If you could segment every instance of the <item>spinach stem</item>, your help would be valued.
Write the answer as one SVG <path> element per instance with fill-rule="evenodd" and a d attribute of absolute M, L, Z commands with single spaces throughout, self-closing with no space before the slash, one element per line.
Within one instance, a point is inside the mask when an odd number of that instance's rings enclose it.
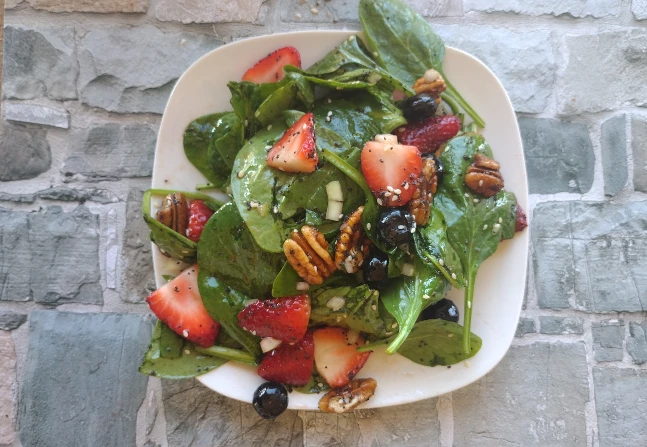
<path fill-rule="evenodd" d="M 469 354 L 471 350 L 470 342 L 471 328 L 472 310 L 474 293 L 476 272 L 469 270 L 465 292 L 464 320 L 463 327 L 463 349 L 465 354 Z"/>
<path fill-rule="evenodd" d="M 485 122 L 480 116 L 467 102 L 460 94 L 443 73 L 441 73 L 444 79 L 447 86 L 446 95 L 457 102 L 460 107 L 469 115 L 480 128 L 485 128 Z"/>
<path fill-rule="evenodd" d="M 460 109 L 459 107 L 453 99 L 448 95 L 444 93 L 441 96 L 442 100 L 449 106 L 452 111 L 453 114 L 457 116 L 460 114 Z"/>
<path fill-rule="evenodd" d="M 195 348 L 197 352 L 207 355 L 224 359 L 233 360 L 252 365 L 256 365 L 255 357 L 246 352 L 239 350 L 231 348 L 220 346 L 212 346 L 208 348 L 202 348 L 196 346 Z"/>
<path fill-rule="evenodd" d="M 388 339 L 384 339 L 386 340 L 382 340 L 374 342 L 370 344 L 358 347 L 357 350 L 359 352 L 370 352 L 376 350 L 376 348 L 378 348 L 387 344 Z"/>
<path fill-rule="evenodd" d="M 200 184 L 196 185 L 195 189 L 198 191 L 205 190 L 217 189 L 216 186 L 210 183 L 206 183 L 204 184 Z"/>

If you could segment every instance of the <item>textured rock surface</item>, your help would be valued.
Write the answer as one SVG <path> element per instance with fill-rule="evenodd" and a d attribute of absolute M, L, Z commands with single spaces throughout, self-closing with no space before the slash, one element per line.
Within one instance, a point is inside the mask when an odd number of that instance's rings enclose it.
<path fill-rule="evenodd" d="M 606 196 L 613 196 L 620 192 L 626 184 L 628 175 L 626 141 L 626 115 L 621 115 L 612 118 L 603 123 L 601 130 L 601 141 L 602 161 L 604 177 L 604 188 Z"/>
<path fill-rule="evenodd" d="M 262 21 L 262 12 L 264 0 L 236 0 L 224 2 L 215 2 L 208 0 L 161 0 L 156 3 L 155 13 L 158 20 L 165 21 L 176 21 L 184 23 L 206 23 L 239 22 L 258 23 Z"/>
<path fill-rule="evenodd" d="M 27 319 L 27 315 L 25 314 L 8 311 L 0 311 L 0 330 L 9 331 L 17 328 L 21 326 Z"/>
<path fill-rule="evenodd" d="M 565 317 L 541 316 L 539 318 L 540 331 L 539 332 L 543 334 L 556 335 L 563 335 L 576 334 L 580 335 L 584 333 L 583 322 L 581 318 Z"/>
<path fill-rule="evenodd" d="M 629 325 L 629 336 L 626 341 L 626 348 L 632 359 L 634 364 L 641 365 L 647 361 L 647 323 L 637 323 L 631 322 Z"/>
<path fill-rule="evenodd" d="M 643 370 L 620 369 L 614 368 L 593 368 L 593 374 L 596 390 L 595 396 L 598 424 L 600 447 L 622 447 L 632 445 L 638 446 L 647 444 L 646 418 L 647 412 L 647 391 L 643 385 L 647 379 L 647 372 Z"/>
<path fill-rule="evenodd" d="M 586 446 L 585 405 L 589 398 L 586 357 L 583 343 L 565 344 L 536 343 L 532 345 L 512 347 L 500 364 L 484 378 L 474 384 L 453 393 L 454 431 L 454 447 L 498 447 L 510 445 L 529 446 Z"/>
<path fill-rule="evenodd" d="M 585 193 L 590 189 L 593 182 L 595 159 L 591 142 L 586 125 L 566 122 L 549 119 L 519 118 L 519 122 L 526 160 L 530 193 L 548 194 L 560 192 L 572 192 Z"/>
<path fill-rule="evenodd" d="M 610 110 L 626 104 L 641 106 L 647 105 L 647 85 L 641 81 L 647 76 L 647 66 L 644 62 L 644 49 L 647 44 L 647 31 L 635 28 L 627 30 L 603 32 L 589 35 L 573 35 L 564 37 L 570 56 L 559 85 L 558 106 L 560 113 L 572 114 Z M 604 64 L 600 64 L 599 60 L 604 60 Z M 622 76 L 617 75 L 622 71 Z"/>
<path fill-rule="evenodd" d="M 51 155 L 50 146 L 47 140 L 45 131 L 35 127 L 26 127 L 8 124 L 1 124 L 0 129 L 0 156 L 3 161 L 0 165 L 0 181 L 9 181 L 34 178 L 50 169 L 51 162 Z"/>
<path fill-rule="evenodd" d="M 15 440 L 15 435 L 13 425 L 14 421 L 13 408 L 13 395 L 16 379 L 16 355 L 13 340 L 9 332 L 0 331 L 0 359 L 3 359 L 0 363 L 0 445 L 9 445 Z"/>
<path fill-rule="evenodd" d="M 618 361 L 622 360 L 623 354 L 623 342 L 625 331 L 625 326 L 623 320 L 608 320 L 610 321 L 594 322 L 592 325 L 593 345 L 596 359 L 599 362 Z"/>
<path fill-rule="evenodd" d="M 521 317 L 519 321 L 515 335 L 517 337 L 522 337 L 523 335 L 536 332 L 536 324 L 534 320 L 530 318 Z"/>
<path fill-rule="evenodd" d="M 10 98 L 29 99 L 44 96 L 54 99 L 73 99 L 77 97 L 76 88 L 76 82 L 79 72 L 78 63 L 75 56 L 74 28 L 70 27 L 55 27 L 27 28 L 16 26 L 7 26 L 4 31 L 3 85 L 2 90 L 3 96 Z"/>
<path fill-rule="evenodd" d="M 79 49 L 80 70 L 79 81 L 79 90 L 81 101 L 91 106 L 117 112 L 145 112 L 162 113 L 168 97 L 177 78 L 197 59 L 221 44 L 221 40 L 211 36 L 191 33 L 168 33 L 149 25 L 127 29 L 121 27 L 92 30 L 85 35 Z"/>
<path fill-rule="evenodd" d="M 34 310 L 30 317 L 29 348 L 19 405 L 20 439 L 23 445 L 49 445 L 66 446 L 77 445 L 130 446 L 135 444 L 135 431 L 136 413 L 145 396 L 147 377 L 138 373 L 137 368 L 148 343 L 152 329 L 151 322 L 135 315 L 99 314 L 82 314 L 63 312 Z"/>
<path fill-rule="evenodd" d="M 632 0 L 631 5 L 631 10 L 634 16 L 638 20 L 643 20 L 647 19 L 647 0 Z"/>
<path fill-rule="evenodd" d="M 575 17 L 594 17 L 598 18 L 611 15 L 618 16 L 622 10 L 622 0 L 548 0 L 537 2 L 530 2 L 522 0 L 465 0 L 465 10 L 470 11 L 497 12 L 504 12 L 530 15 L 534 16 L 547 15 L 560 16 L 565 15 Z"/>
<path fill-rule="evenodd" d="M 640 116 L 634 116 L 632 119 L 632 144 L 634 164 L 634 187 L 636 191 L 647 193 L 647 118 Z"/>
<path fill-rule="evenodd" d="M 535 285 L 540 308 L 564 309 L 569 307 L 593 312 L 639 312 L 644 310 L 647 298 L 647 278 L 644 274 L 647 261 L 647 236 L 644 230 L 647 226 L 647 201 L 623 204 L 579 202 L 550 202 L 539 204 L 534 211 L 532 225 L 533 229 L 532 236 L 534 246 L 533 265 L 535 278 L 542 278 Z"/>
<path fill-rule="evenodd" d="M 74 131 L 71 136 L 68 148 L 68 155 L 64 163 L 62 170 L 64 174 L 69 175 L 79 174 L 89 177 L 104 178 L 146 177 L 151 175 L 156 139 L 156 131 L 152 126 L 135 124 L 122 125 L 114 123 Z"/>
<path fill-rule="evenodd" d="M 113 13 L 118 12 L 127 13 L 145 13 L 149 6 L 150 0 L 68 0 L 64 1 L 56 0 L 28 0 L 31 7 L 46 10 L 52 12 L 80 12 Z"/>
<path fill-rule="evenodd" d="M 3 109 L 5 114 L 5 119 L 11 121 L 15 121 L 27 123 L 39 124 L 67 129 L 68 128 L 70 119 L 69 114 L 66 110 L 62 109 L 48 107 L 28 104 L 18 104 L 10 103 L 4 105 Z"/>
<path fill-rule="evenodd" d="M 59 207 L 51 207 L 39 212 L 27 213 L 0 210 L 0 274 L 3 278 L 3 286 L 0 290 L 0 300 L 21 301 L 32 300 L 45 304 L 60 304 L 68 302 L 99 304 L 103 301 L 98 257 L 99 235 L 99 220 L 97 215 L 91 213 L 87 208 L 80 206 L 74 212 L 66 213 Z"/>

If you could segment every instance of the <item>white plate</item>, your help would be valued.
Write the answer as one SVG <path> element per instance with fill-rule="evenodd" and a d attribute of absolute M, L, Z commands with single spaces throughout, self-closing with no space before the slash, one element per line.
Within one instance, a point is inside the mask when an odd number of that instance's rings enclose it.
<path fill-rule="evenodd" d="M 375 395 L 363 408 L 381 407 L 407 403 L 440 395 L 465 386 L 481 378 L 503 358 L 514 336 L 524 296 L 528 253 L 529 232 L 527 230 L 511 240 L 503 242 L 495 254 L 483 264 L 478 274 L 474 302 L 472 330 L 483 339 L 483 347 L 476 357 L 452 367 L 427 367 L 416 364 L 398 355 L 388 356 L 382 353 L 373 353 L 358 377 L 374 377 L 379 384 Z M 348 31 L 307 31 L 259 37 L 233 43 L 212 51 L 193 64 L 178 81 L 168 102 L 159 131 L 152 183 L 152 187 L 192 191 L 196 184 L 205 183 L 206 179 L 188 162 L 183 151 L 183 133 L 188 124 L 197 117 L 216 112 L 231 110 L 227 82 L 240 79 L 243 73 L 257 61 L 275 49 L 289 45 L 295 46 L 301 52 L 303 67 L 309 67 L 354 32 Z M 468 101 L 483 117 L 487 124 L 483 133 L 492 147 L 506 182 L 506 189 L 515 193 L 521 206 L 527 210 L 528 200 L 526 172 L 520 134 L 512 105 L 503 87 L 494 74 L 479 60 L 457 49 L 447 48 L 444 67 L 446 75 Z M 198 378 L 202 383 L 213 390 L 235 399 L 250 403 L 254 390 L 264 381 L 255 374 L 255 368 L 230 362 Z M 163 285 L 162 274 L 175 273 L 176 264 L 164 257 L 155 248 L 153 252 L 157 286 Z M 289 409 L 316 409 L 320 395 L 309 395 L 293 392 L 289 399 Z M 454 290 L 449 295 L 462 312 L 463 292 Z"/>

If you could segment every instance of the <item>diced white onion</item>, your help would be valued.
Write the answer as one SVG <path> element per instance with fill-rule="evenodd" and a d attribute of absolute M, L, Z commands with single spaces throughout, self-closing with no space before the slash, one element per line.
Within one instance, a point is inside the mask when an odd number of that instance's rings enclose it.
<path fill-rule="evenodd" d="M 261 340 L 260 345 L 263 353 L 265 353 L 273 350 L 279 346 L 282 342 L 281 340 L 278 340 L 271 337 L 266 337 Z"/>
<path fill-rule="evenodd" d="M 342 209 L 343 211 L 343 202 L 329 200 L 326 215 L 326 219 L 334 221 L 340 221 L 340 215 L 343 216 Z"/>
<path fill-rule="evenodd" d="M 327 305 L 331 310 L 336 311 L 340 310 L 345 304 L 345 299 L 341 297 L 336 296 L 327 301 Z"/>
<path fill-rule="evenodd" d="M 306 282 L 298 282 L 296 285 L 296 290 L 301 291 L 305 291 L 309 290 L 310 286 L 310 284 Z"/>
<path fill-rule="evenodd" d="M 406 276 L 413 276 L 415 272 L 415 269 L 413 265 L 408 263 L 404 263 L 406 264 L 403 264 L 401 271 L 402 274 Z"/>
<path fill-rule="evenodd" d="M 258 299 L 248 299 L 243 302 L 244 306 L 246 307 L 250 305 L 259 301 Z"/>
<path fill-rule="evenodd" d="M 341 185 L 339 181 L 335 180 L 336 181 L 332 181 L 326 185 L 326 189 L 328 201 L 333 201 L 342 202 L 344 201 L 343 192 Z"/>
<path fill-rule="evenodd" d="M 379 134 L 375 136 L 374 140 L 377 142 L 391 144 L 398 144 L 398 140 L 396 135 L 386 134 Z"/>
<path fill-rule="evenodd" d="M 359 332 L 355 330 L 349 330 L 347 334 L 347 337 L 348 343 L 353 344 L 356 342 L 359 337 Z"/>

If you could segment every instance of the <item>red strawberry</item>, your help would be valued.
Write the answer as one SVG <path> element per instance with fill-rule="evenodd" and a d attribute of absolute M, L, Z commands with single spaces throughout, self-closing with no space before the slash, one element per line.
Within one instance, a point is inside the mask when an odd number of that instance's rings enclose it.
<path fill-rule="evenodd" d="M 410 123 L 397 129 L 396 134 L 401 144 L 405 144 L 415 146 L 419 149 L 421 153 L 428 153 L 436 151 L 441 145 L 457 135 L 461 128 L 461 122 L 459 118 L 451 115 L 445 116 L 435 116 L 422 121 L 414 123 Z"/>
<path fill-rule="evenodd" d="M 207 222 L 214 213 L 202 200 L 194 200 L 190 202 L 189 209 L 189 219 L 186 237 L 195 242 L 198 242 L 205 226 Z"/>
<path fill-rule="evenodd" d="M 205 308 L 199 293 L 197 281 L 198 269 L 197 264 L 188 268 L 178 276 L 148 296 L 146 300 L 154 314 L 174 331 L 198 346 L 206 348 L 213 345 L 220 329 L 219 323 L 213 320 Z"/>
<path fill-rule="evenodd" d="M 289 128 L 281 138 L 272 148 L 269 152 L 266 159 L 267 165 L 285 172 L 300 173 L 310 173 L 315 171 L 318 163 L 318 155 L 315 145 L 314 122 L 313 113 L 307 113 L 300 118 L 293 126 Z"/>
<path fill-rule="evenodd" d="M 408 202 L 413 196 L 415 189 L 415 181 L 421 173 L 422 161 L 420 153 L 416 147 L 399 144 L 394 144 L 371 141 L 365 145 L 361 154 L 361 164 L 362 172 L 371 190 L 375 195 L 380 205 L 398 207 Z"/>
<path fill-rule="evenodd" d="M 528 226 L 527 221 L 527 217 L 525 213 L 518 203 L 516 206 L 516 223 L 515 232 L 520 232 L 522 231 Z"/>
<path fill-rule="evenodd" d="M 244 308 L 238 315 L 238 325 L 260 337 L 271 337 L 289 343 L 294 343 L 302 339 L 307 330 L 311 307 L 308 295 L 297 296 L 257 301 Z"/>
<path fill-rule="evenodd" d="M 352 380 L 363 366 L 370 355 L 370 352 L 360 353 L 356 352 L 357 347 L 364 344 L 364 341 L 358 332 L 340 328 L 328 327 L 327 328 L 319 329 L 314 332 L 314 343 L 315 347 L 314 352 L 315 363 L 317 370 L 330 386 L 334 388 L 344 386 Z"/>
<path fill-rule="evenodd" d="M 270 381 L 276 381 L 285 384 L 300 386 L 307 384 L 309 382 L 312 372 L 314 360 L 314 346 L 312 333 L 308 332 L 299 343 L 292 345 L 283 343 L 264 357 L 259 366 L 258 371 L 258 375 L 264 379 Z"/>
<path fill-rule="evenodd" d="M 291 46 L 288 46 L 277 50 L 261 60 L 244 74 L 242 80 L 257 83 L 270 83 L 277 82 L 284 78 L 283 66 L 292 65 L 301 68 L 301 58 L 297 49 Z"/>

